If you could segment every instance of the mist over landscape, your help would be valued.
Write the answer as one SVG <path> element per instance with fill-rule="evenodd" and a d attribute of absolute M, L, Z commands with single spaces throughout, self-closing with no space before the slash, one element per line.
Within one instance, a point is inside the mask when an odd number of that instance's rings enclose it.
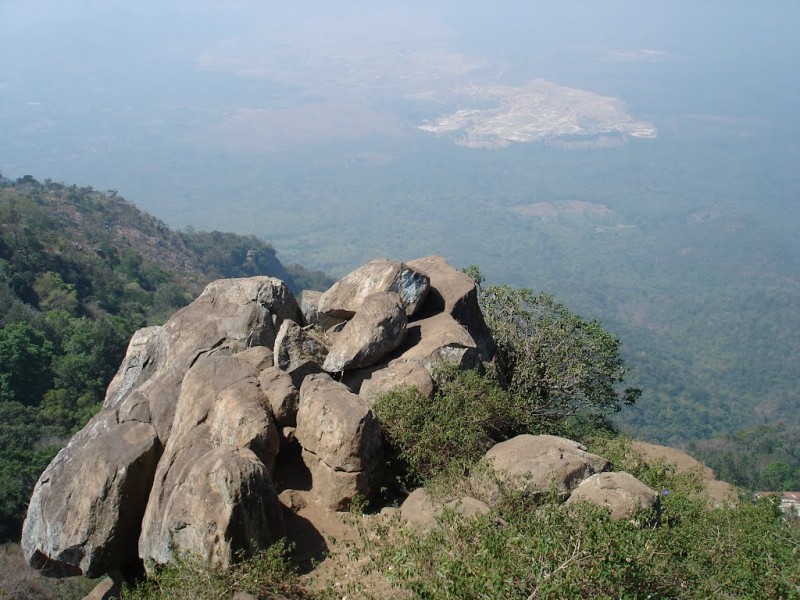
<path fill-rule="evenodd" d="M 0 6 L 0 173 L 12 180 L 26 175 L 111 190 L 172 226 L 253 234 L 275 246 L 280 259 L 339 276 L 375 256 L 405 259 L 440 253 L 459 268 L 477 264 L 490 282 L 547 290 L 585 318 L 596 318 L 622 340 L 631 383 L 645 390 L 640 402 L 618 415 L 623 428 L 646 438 L 681 445 L 692 439 L 778 422 L 799 426 L 800 354 L 800 79 L 799 5 L 793 3 L 705 2 L 698 5 L 671 2 L 481 3 L 376 3 L 170 2 L 7 2 Z"/>

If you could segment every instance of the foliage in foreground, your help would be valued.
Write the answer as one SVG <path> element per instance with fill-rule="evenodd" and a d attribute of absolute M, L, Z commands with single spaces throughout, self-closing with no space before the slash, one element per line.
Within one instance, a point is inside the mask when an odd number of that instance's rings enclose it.
<path fill-rule="evenodd" d="M 288 597 L 297 598 L 309 597 L 299 584 L 296 572 L 288 560 L 289 545 L 281 541 L 227 570 L 220 567 L 209 567 L 205 561 L 196 557 L 183 557 L 155 570 L 146 580 L 134 589 L 127 588 L 122 595 L 123 600 L 181 600 L 189 598 L 196 600 L 218 600 L 222 598 L 231 598 L 236 592 L 247 592 L 263 599 Z"/>
<path fill-rule="evenodd" d="M 676 474 L 662 463 L 649 463 L 627 452 L 618 442 L 603 441 L 600 446 L 662 494 L 660 527 L 645 526 L 649 518 L 612 522 L 606 510 L 585 504 L 568 509 L 558 504 L 533 505 L 530 499 L 511 495 L 493 512 L 470 520 L 446 511 L 437 529 L 425 532 L 394 522 L 380 524 L 363 536 L 366 545 L 345 559 L 350 566 L 357 560 L 363 571 L 351 580 L 347 593 L 354 597 L 381 598 L 358 582 L 379 573 L 388 579 L 392 597 L 529 599 L 536 598 L 800 598 L 800 535 L 786 524 L 772 502 L 740 499 L 737 507 L 712 508 L 696 494 L 700 480 L 698 474 Z"/>

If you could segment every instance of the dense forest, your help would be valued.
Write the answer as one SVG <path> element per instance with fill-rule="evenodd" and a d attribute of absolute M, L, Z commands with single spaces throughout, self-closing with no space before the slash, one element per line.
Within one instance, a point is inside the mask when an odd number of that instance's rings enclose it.
<path fill-rule="evenodd" d="M 765 425 L 729 434 L 720 435 L 713 438 L 693 441 L 689 447 L 691 453 L 714 469 L 718 477 L 753 491 L 800 491 L 800 428 L 779 423 L 774 425 Z"/>
<path fill-rule="evenodd" d="M 33 483 L 60 447 L 97 411 L 133 332 L 142 326 L 160 323 L 199 294 L 206 282 L 218 278 L 269 274 L 283 279 L 296 292 L 303 288 L 325 288 L 331 281 L 323 274 L 295 265 L 285 268 L 276 257 L 274 249 L 254 236 L 240 236 L 222 232 L 172 231 L 163 223 L 139 211 L 114 193 L 23 177 L 16 181 L 0 181 L 0 423 L 0 539 L 16 539 Z"/>

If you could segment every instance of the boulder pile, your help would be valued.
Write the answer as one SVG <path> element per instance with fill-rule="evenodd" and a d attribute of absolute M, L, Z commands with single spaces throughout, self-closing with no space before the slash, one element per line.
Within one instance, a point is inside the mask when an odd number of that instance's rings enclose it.
<path fill-rule="evenodd" d="M 60 451 L 36 483 L 23 529 L 22 544 L 28 563 L 50 575 L 110 575 L 119 581 L 142 575 L 144 565 L 165 564 L 181 553 L 195 555 L 224 567 L 285 535 L 285 520 L 308 499 L 325 511 L 346 511 L 356 497 L 368 499 L 379 489 L 384 462 L 382 432 L 370 405 L 382 394 L 400 385 L 414 386 L 432 399 L 434 367 L 445 361 L 467 369 L 493 360 L 495 346 L 479 307 L 475 282 L 439 256 L 404 262 L 376 260 L 359 267 L 324 292 L 304 292 L 300 305 L 282 281 L 268 277 L 222 280 L 209 284 L 197 299 L 161 326 L 141 329 L 133 335 L 122 364 L 108 388 L 102 410 Z M 477 470 L 464 496 L 440 501 L 421 489 L 409 495 L 400 512 L 410 522 L 430 526 L 446 507 L 469 515 L 487 511 L 503 485 L 531 494 L 554 491 L 572 502 L 582 498 L 608 506 L 619 519 L 643 508 L 658 508 L 658 494 L 624 473 L 609 473 L 609 462 L 566 438 L 523 435 L 494 446 L 484 459 L 487 469 Z"/>
<path fill-rule="evenodd" d="M 493 344 L 478 306 L 475 282 L 437 256 L 404 263 L 380 259 L 361 266 L 323 293 L 304 293 L 300 305 L 283 282 L 268 276 L 212 282 L 197 299 L 162 326 L 140 329 L 132 338 L 122 365 L 108 388 L 103 408 L 52 461 L 35 486 L 21 540 L 29 564 L 53 575 L 132 576 L 146 564 L 164 564 L 180 553 L 197 554 L 212 563 L 226 565 L 259 547 L 264 547 L 284 534 L 282 499 L 293 485 L 305 486 L 316 501 L 331 510 L 345 510 L 357 495 L 368 499 L 379 486 L 383 457 L 381 430 L 370 404 L 380 394 L 398 385 L 415 385 L 430 394 L 433 389 L 431 370 L 445 359 L 467 368 L 492 359 Z"/>

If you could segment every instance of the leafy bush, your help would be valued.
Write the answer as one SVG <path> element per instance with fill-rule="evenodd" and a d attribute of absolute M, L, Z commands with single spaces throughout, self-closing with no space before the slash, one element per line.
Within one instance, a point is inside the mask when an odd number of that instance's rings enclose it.
<path fill-rule="evenodd" d="M 428 399 L 416 388 L 399 388 L 379 398 L 373 407 L 380 421 L 385 438 L 396 459 L 394 472 L 404 484 L 414 485 L 424 482 L 445 471 L 463 471 L 482 456 L 494 443 L 527 429 L 528 414 L 522 411 L 511 395 L 504 390 L 490 377 L 474 371 L 459 371 L 451 366 L 444 366 L 436 373 L 436 389 L 433 399 Z"/>
<path fill-rule="evenodd" d="M 618 411 L 621 403 L 632 405 L 641 394 L 637 388 L 627 388 L 620 394 L 617 386 L 623 382 L 626 368 L 620 353 L 620 340 L 606 331 L 597 320 L 587 321 L 572 313 L 547 293 L 534 294 L 530 289 L 516 289 L 509 286 L 484 285 L 480 271 L 474 266 L 467 271 L 479 284 L 479 300 L 487 324 L 497 344 L 499 374 L 507 387 L 531 413 L 541 419 L 559 420 L 572 415 L 592 413 L 601 415 Z"/>

